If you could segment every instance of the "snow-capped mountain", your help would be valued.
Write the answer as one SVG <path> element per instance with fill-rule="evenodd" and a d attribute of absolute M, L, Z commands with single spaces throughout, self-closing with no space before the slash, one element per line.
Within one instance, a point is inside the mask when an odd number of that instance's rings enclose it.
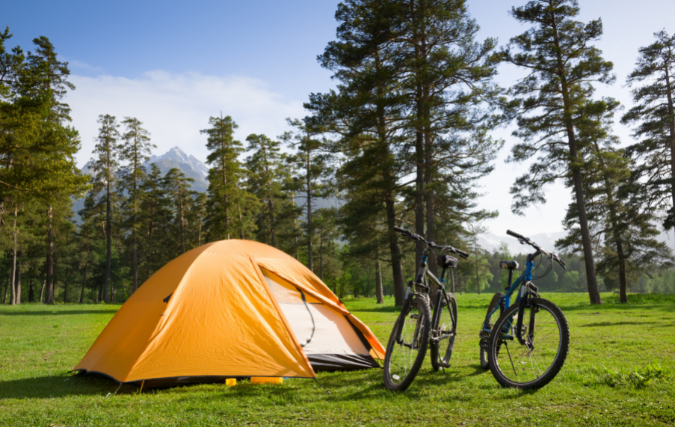
<path fill-rule="evenodd" d="M 171 168 L 179 168 L 186 176 L 195 180 L 192 184 L 192 190 L 202 192 L 206 192 L 208 186 L 207 177 L 209 168 L 206 165 L 192 155 L 188 155 L 182 151 L 179 147 L 174 147 L 167 152 L 161 155 L 155 155 L 151 156 L 149 161 L 142 164 L 148 173 L 151 167 L 151 163 L 155 163 L 159 168 L 164 176 Z M 92 175 L 91 162 L 87 162 L 80 171 L 85 174 Z"/>
<path fill-rule="evenodd" d="M 155 163 L 164 175 L 172 168 L 179 168 L 186 176 L 195 180 L 192 184 L 192 190 L 202 192 L 206 192 L 208 186 L 207 177 L 209 168 L 206 165 L 192 155 L 188 155 L 182 151 L 178 146 L 170 149 L 167 153 L 157 156 L 155 155 L 151 156 L 149 161 L 144 164 L 146 171 L 149 171 L 151 163 Z"/>

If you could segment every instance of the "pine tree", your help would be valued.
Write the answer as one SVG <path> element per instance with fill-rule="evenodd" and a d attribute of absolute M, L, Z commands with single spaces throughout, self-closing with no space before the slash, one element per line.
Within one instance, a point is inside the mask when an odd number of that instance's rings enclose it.
<path fill-rule="evenodd" d="M 279 214 L 286 201 L 286 196 L 283 191 L 283 176 L 284 168 L 280 148 L 281 143 L 273 140 L 264 135 L 251 134 L 247 138 L 248 145 L 246 150 L 253 153 L 246 160 L 246 166 L 249 173 L 249 185 L 251 193 L 257 197 L 261 202 L 260 214 L 256 222 L 258 240 L 278 248 L 277 236 L 278 232 Z"/>
<path fill-rule="evenodd" d="M 79 242 L 78 266 L 82 271 L 82 285 L 79 300 L 80 304 L 84 303 L 87 280 L 89 279 L 90 273 L 98 263 L 98 254 L 96 249 L 100 246 L 105 237 L 104 227 L 100 226 L 105 223 L 105 217 L 99 214 L 96 204 L 95 194 L 90 191 L 84 201 L 84 208 L 78 212 L 81 220 L 77 233 Z"/>
<path fill-rule="evenodd" d="M 237 214 L 241 215 L 241 202 L 239 182 L 241 178 L 242 170 L 241 164 L 238 159 L 243 150 L 241 142 L 234 139 L 233 133 L 238 127 L 230 116 L 224 117 L 210 117 L 209 122 L 210 128 L 202 130 L 201 133 L 208 135 L 207 148 L 211 151 L 207 158 L 207 164 L 211 165 L 208 178 L 209 182 L 208 225 L 209 240 L 230 239 L 234 231 L 233 218 Z"/>
<path fill-rule="evenodd" d="M 119 156 L 121 147 L 118 142 L 120 135 L 118 130 L 119 126 L 114 116 L 106 114 L 99 116 L 98 123 L 101 125 L 97 139 L 98 142 L 95 147 L 93 153 L 96 157 L 92 159 L 95 183 L 94 190 L 97 194 L 105 188 L 106 214 L 106 267 L 103 287 L 103 300 L 108 304 L 111 300 L 111 282 L 112 244 L 112 200 L 119 167 Z"/>
<path fill-rule="evenodd" d="M 632 91 L 633 99 L 637 105 L 629 110 L 622 118 L 622 123 L 636 126 L 633 136 L 641 141 L 629 147 L 627 153 L 641 161 L 635 171 L 634 182 L 643 182 L 644 190 L 650 194 L 650 203 L 654 206 L 663 207 L 668 213 L 663 225 L 667 230 L 675 225 L 675 71 L 675 35 L 669 36 L 666 30 L 655 33 L 656 40 L 653 44 L 639 49 L 640 55 L 636 64 L 636 68 L 627 78 L 628 86 L 635 86 Z"/>
<path fill-rule="evenodd" d="M 512 88 L 521 108 L 517 117 L 518 129 L 513 134 L 525 141 L 513 147 L 510 161 L 522 162 L 537 156 L 528 174 L 518 178 L 510 191 L 517 197 L 511 209 L 518 214 L 529 204 L 546 201 L 543 189 L 546 184 L 570 174 L 577 207 L 586 268 L 586 276 L 591 304 L 603 304 L 598 290 L 583 184 L 581 149 L 577 134 L 576 113 L 593 94 L 592 82 L 610 83 L 615 79 L 611 72 L 613 65 L 601 57 L 601 52 L 590 44 L 602 35 L 602 22 L 598 19 L 585 24 L 573 20 L 579 13 L 578 0 L 531 0 L 525 6 L 512 9 L 512 16 L 521 23 L 534 25 L 530 30 L 511 39 L 509 46 L 501 52 L 505 61 L 528 70 L 529 74 Z"/>
<path fill-rule="evenodd" d="M 493 54 L 497 40 L 488 38 L 482 43 L 475 41 L 479 27 L 474 19 L 470 18 L 465 0 L 413 0 L 408 2 L 400 2 L 400 32 L 397 36 L 402 42 L 398 49 L 404 78 L 404 89 L 410 104 L 409 126 L 415 133 L 413 166 L 415 173 L 415 232 L 432 241 L 437 240 L 435 200 L 437 196 L 439 175 L 446 168 L 447 154 L 454 152 L 462 152 L 470 156 L 481 151 L 471 151 L 455 143 L 467 140 L 463 133 L 471 133 L 483 126 L 492 126 L 489 110 L 484 111 L 480 107 L 483 101 L 499 94 L 491 84 L 491 79 L 496 74 L 497 56 Z M 422 242 L 416 244 L 416 260 L 420 260 L 424 246 Z M 489 152 L 495 150 L 491 143 L 484 148 Z M 432 262 L 431 271 L 436 273 L 436 266 Z"/>
<path fill-rule="evenodd" d="M 121 136 L 124 142 L 120 147 L 119 160 L 129 162 L 126 166 L 120 167 L 120 188 L 126 192 L 126 199 L 123 208 L 127 213 L 127 217 L 124 222 L 125 228 L 130 232 L 130 240 L 132 263 L 132 275 L 133 291 L 135 292 L 138 287 L 138 235 L 141 225 L 139 215 L 141 200 L 141 192 L 140 185 L 146 174 L 143 164 L 149 160 L 152 148 L 157 148 L 150 141 L 149 132 L 142 127 L 142 123 L 137 118 L 125 117 L 121 124 L 125 126 L 125 131 Z"/>
<path fill-rule="evenodd" d="M 179 236 L 175 246 L 177 247 L 179 255 L 186 252 L 186 231 L 185 229 L 187 213 L 192 200 L 190 189 L 194 179 L 186 177 L 184 173 L 178 168 L 173 168 L 168 171 L 163 180 L 165 192 L 169 197 L 171 201 L 175 228 L 176 233 L 170 234 Z"/>
<path fill-rule="evenodd" d="M 312 126 L 307 119 L 287 119 L 288 124 L 296 129 L 295 132 L 287 132 L 282 137 L 290 146 L 296 150 L 291 160 L 295 165 L 298 172 L 295 184 L 300 197 L 305 199 L 304 208 L 306 216 L 305 229 L 308 259 L 307 264 L 308 268 L 313 271 L 313 252 L 314 228 L 312 220 L 313 199 L 328 196 L 331 187 L 327 183 L 330 173 L 329 156 L 323 148 L 323 142 L 316 137 L 323 131 L 318 128 Z"/>
<path fill-rule="evenodd" d="M 143 236 L 141 248 L 143 255 L 143 262 L 146 272 L 146 280 L 172 258 L 173 253 L 169 253 L 167 248 L 169 244 L 168 239 L 170 235 L 170 223 L 172 219 L 171 208 L 171 202 L 165 188 L 160 169 L 155 163 L 151 163 L 151 169 L 141 184 L 141 188 L 143 196 L 140 208 L 142 225 L 141 235 Z"/>

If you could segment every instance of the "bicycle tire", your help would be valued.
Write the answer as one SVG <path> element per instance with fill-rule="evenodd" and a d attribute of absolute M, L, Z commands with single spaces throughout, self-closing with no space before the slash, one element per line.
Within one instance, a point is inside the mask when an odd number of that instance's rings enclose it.
<path fill-rule="evenodd" d="M 504 310 L 504 303 L 501 301 L 505 294 L 498 292 L 493 297 L 488 308 L 485 320 L 483 324 L 483 328 L 491 329 L 497 319 L 500 317 Z M 480 364 L 483 369 L 489 369 L 489 354 L 488 350 L 489 334 L 482 329 L 481 331 L 480 352 Z M 497 306 L 499 303 L 499 311 L 493 312 Z"/>
<path fill-rule="evenodd" d="M 527 344 L 521 345 L 517 338 L 508 339 L 509 335 L 513 336 L 514 325 L 507 328 L 509 321 L 515 322 L 514 316 L 518 313 L 519 305 L 515 304 L 503 313 L 492 330 L 489 347 L 490 355 L 490 369 L 497 382 L 505 387 L 524 389 L 537 389 L 543 387 L 556 377 L 562 368 L 568 354 L 570 337 L 568 323 L 562 311 L 554 304 L 547 300 L 539 298 L 531 298 L 524 311 L 523 325 L 527 330 L 531 325 L 533 311 L 535 331 L 534 336 L 530 337 L 531 332 L 526 330 L 522 333 Z M 514 348 L 509 348 L 507 341 L 513 342 Z M 517 380 L 511 377 L 510 367 L 513 371 Z M 516 357 L 515 363 L 512 356 L 512 350 Z M 505 351 L 498 350 L 504 345 Z M 533 375 L 529 375 L 527 371 L 532 371 Z M 536 359 L 533 355 L 536 350 Z"/>
<path fill-rule="evenodd" d="M 438 371 L 442 368 L 447 367 L 451 358 L 456 336 L 458 315 L 456 297 L 451 294 L 446 294 L 439 290 L 436 300 L 436 306 L 434 310 L 432 334 L 435 334 L 432 338 L 430 347 L 431 353 L 431 363 L 434 371 Z M 448 334 L 448 337 L 439 341 L 435 340 Z M 443 346 L 447 342 L 444 353 L 442 350 Z"/>
<path fill-rule="evenodd" d="M 387 345 L 383 371 L 384 375 L 384 382 L 387 389 L 393 391 L 404 391 L 410 386 L 422 365 L 428 347 L 431 323 L 428 300 L 424 297 L 417 297 L 406 302 L 393 328 Z M 399 327 L 401 331 L 401 341 L 397 342 Z"/>

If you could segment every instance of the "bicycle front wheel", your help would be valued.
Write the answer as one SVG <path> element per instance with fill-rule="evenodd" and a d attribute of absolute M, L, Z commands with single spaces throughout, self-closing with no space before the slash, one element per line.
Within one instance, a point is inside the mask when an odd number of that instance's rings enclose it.
<path fill-rule="evenodd" d="M 430 326 L 430 318 L 428 300 L 423 297 L 416 297 L 406 303 L 394 326 L 387 345 L 384 366 L 384 381 L 387 389 L 395 391 L 402 391 L 408 388 L 417 374 L 424 360 L 429 342 Z"/>
<path fill-rule="evenodd" d="M 454 295 L 449 295 L 439 291 L 433 318 L 434 322 L 431 341 L 431 361 L 434 371 L 438 371 L 441 368 L 448 368 L 455 341 L 457 328 L 457 317 L 458 313 L 456 300 Z"/>
<path fill-rule="evenodd" d="M 524 389 L 537 389 L 549 383 L 560 371 L 565 361 L 569 346 L 569 328 L 565 317 L 561 310 L 550 301 L 538 298 L 532 298 L 524 310 L 522 322 L 522 336 L 524 343 L 521 344 L 516 335 L 516 326 L 519 307 L 515 304 L 504 312 L 493 327 L 489 344 L 490 368 L 494 377 L 502 386 Z"/>

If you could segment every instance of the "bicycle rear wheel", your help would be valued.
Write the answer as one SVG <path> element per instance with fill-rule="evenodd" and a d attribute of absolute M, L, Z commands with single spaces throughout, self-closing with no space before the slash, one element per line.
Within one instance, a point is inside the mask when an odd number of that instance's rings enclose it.
<path fill-rule="evenodd" d="M 483 369 L 489 369 L 488 345 L 490 333 L 484 329 L 491 330 L 497 319 L 500 317 L 504 310 L 504 304 L 502 301 L 504 294 L 500 292 L 494 295 L 487 310 L 486 318 L 483 325 L 483 328 L 480 333 L 480 364 Z M 495 310 L 499 304 L 499 310 Z"/>
<path fill-rule="evenodd" d="M 565 317 L 561 310 L 552 302 L 538 298 L 532 298 L 524 310 L 522 322 L 524 344 L 520 343 L 516 336 L 516 325 L 519 306 L 515 304 L 503 313 L 492 329 L 489 346 L 490 356 L 490 369 L 495 378 L 502 386 L 526 389 L 534 389 L 542 387 L 551 381 L 561 369 L 565 361 L 569 347 L 569 328 Z"/>
<path fill-rule="evenodd" d="M 439 290 L 436 300 L 437 300 L 433 318 L 434 319 L 432 331 L 432 335 L 430 348 L 431 352 L 431 361 L 434 371 L 448 367 L 456 337 L 458 312 L 456 298 L 451 294 L 449 295 Z"/>
<path fill-rule="evenodd" d="M 386 388 L 393 391 L 402 391 L 408 388 L 417 374 L 423 362 L 428 347 L 430 330 L 430 318 L 428 300 L 422 296 L 405 302 L 403 309 L 394 326 L 387 345 L 384 366 L 384 380 Z"/>

